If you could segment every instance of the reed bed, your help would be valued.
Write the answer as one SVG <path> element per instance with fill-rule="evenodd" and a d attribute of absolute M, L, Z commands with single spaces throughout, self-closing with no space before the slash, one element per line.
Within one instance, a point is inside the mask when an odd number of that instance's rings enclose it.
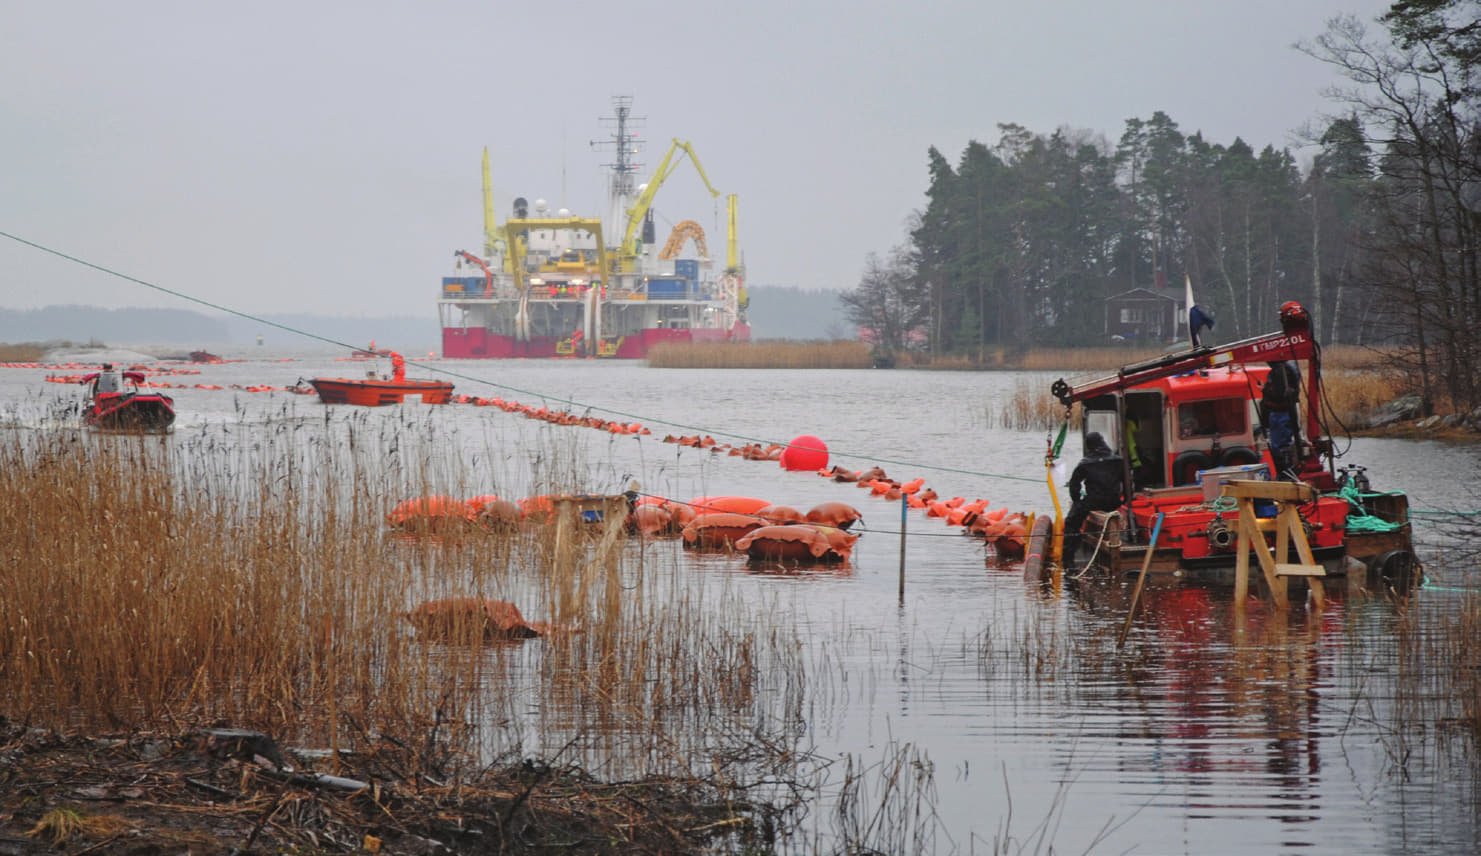
<path fill-rule="evenodd" d="M 622 774 L 670 771 L 713 750 L 756 761 L 752 747 L 723 745 L 745 736 L 775 701 L 795 709 L 805 688 L 794 636 L 761 620 L 727 594 L 674 585 L 639 548 L 599 551 L 587 532 L 558 546 L 546 526 L 503 532 L 472 529 L 419 539 L 386 537 L 383 516 L 394 498 L 437 492 L 456 494 L 460 485 L 427 449 L 441 445 L 434 437 L 415 441 L 350 420 L 334 438 L 282 426 L 243 437 L 206 435 L 194 444 L 177 438 L 12 433 L 0 443 L 0 542 L 10 546 L 0 581 L 0 715 L 57 728 L 150 729 L 226 721 L 307 743 L 339 748 L 370 732 L 458 747 L 470 763 L 512 750 L 544 752 Z M 456 596 L 511 600 L 531 619 L 552 619 L 559 628 L 546 639 L 518 646 L 444 645 L 418 640 L 402 616 L 418 602 Z M 560 465 L 543 456 L 545 486 L 561 483 Z"/>
<path fill-rule="evenodd" d="M 49 347 L 45 344 L 28 342 L 26 343 L 0 343 L 0 362 L 36 362 L 41 360 Z"/>
<path fill-rule="evenodd" d="M 826 342 L 804 341 L 767 340 L 741 343 L 724 342 L 660 343 L 649 352 L 648 365 L 655 368 L 755 369 L 869 369 L 873 364 L 869 345 L 855 341 L 834 341 Z"/>
<path fill-rule="evenodd" d="M 1371 416 L 1406 392 L 1405 382 L 1394 373 L 1352 368 L 1329 369 L 1323 366 L 1323 390 L 1326 407 L 1345 427 L 1363 427 Z"/>
<path fill-rule="evenodd" d="M 1150 359 L 1165 353 L 1163 349 L 1143 347 L 1089 347 L 1085 348 L 1034 348 L 1023 351 L 1017 355 L 1005 354 L 1002 367 L 1024 370 L 1077 372 L 1113 370 L 1125 365 Z"/>
<path fill-rule="evenodd" d="M 1386 722 L 1385 741 L 1396 766 L 1419 759 L 1461 759 L 1469 766 L 1481 748 L 1481 654 L 1474 643 L 1481 630 L 1481 593 L 1476 590 L 1442 590 L 1434 595 L 1436 603 L 1416 606 L 1398 616 L 1393 624 L 1394 642 L 1369 656 L 1382 656 L 1394 660 L 1394 692 L 1365 706 L 1370 713 Z M 1440 748 L 1457 748 L 1455 753 L 1439 753 Z"/>

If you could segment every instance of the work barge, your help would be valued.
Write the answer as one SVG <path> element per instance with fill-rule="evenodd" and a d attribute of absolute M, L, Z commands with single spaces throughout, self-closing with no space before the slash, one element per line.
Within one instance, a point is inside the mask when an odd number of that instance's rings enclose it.
<path fill-rule="evenodd" d="M 1414 552 L 1408 498 L 1402 491 L 1374 491 L 1365 466 L 1339 463 L 1324 400 L 1321 355 L 1306 308 L 1293 301 L 1281 306 L 1280 330 L 1220 346 L 1200 346 L 1122 367 L 1115 374 L 1074 383 L 1057 379 L 1050 390 L 1070 415 L 1073 405 L 1081 406 L 1081 433 L 1099 432 L 1122 459 L 1124 484 L 1133 486 L 1128 500 L 1116 510 L 1090 512 L 1077 555 L 1059 558 L 1080 577 L 1119 579 L 1144 575 L 1148 580 L 1240 586 L 1243 567 L 1256 555 L 1268 588 L 1278 588 L 1282 600 L 1287 579 L 1320 589 L 1322 579 L 1341 578 L 1347 590 L 1409 590 L 1423 573 Z M 1300 393 L 1291 419 L 1296 433 L 1291 451 L 1278 463 L 1260 419 L 1260 401 L 1274 366 L 1289 361 L 1299 369 Z"/>

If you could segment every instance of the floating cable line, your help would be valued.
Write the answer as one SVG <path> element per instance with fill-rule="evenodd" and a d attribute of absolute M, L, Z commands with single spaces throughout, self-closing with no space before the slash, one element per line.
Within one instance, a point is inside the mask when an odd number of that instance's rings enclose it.
<path fill-rule="evenodd" d="M 321 342 L 354 351 L 362 350 L 353 345 L 237 310 L 126 274 L 1 230 L 0 236 L 68 261 L 187 301 Z M 437 366 L 406 360 L 407 365 L 423 370 L 549 401 L 626 418 L 755 443 L 772 443 L 777 441 L 764 438 L 758 438 L 660 419 L 650 419 L 641 415 L 585 403 L 511 386 Z M 983 472 L 921 463 L 881 458 L 830 449 L 830 455 L 874 463 L 904 466 L 962 475 L 996 479 L 1040 483 L 1042 478 Z"/>

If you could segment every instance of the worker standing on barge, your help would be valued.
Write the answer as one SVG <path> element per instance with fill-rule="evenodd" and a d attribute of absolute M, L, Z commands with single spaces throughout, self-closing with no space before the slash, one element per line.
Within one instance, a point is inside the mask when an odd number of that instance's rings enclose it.
<path fill-rule="evenodd" d="M 1114 511 L 1125 502 L 1125 495 L 1122 459 L 1112 451 L 1100 433 L 1091 431 L 1084 436 L 1085 455 L 1075 468 L 1067 485 L 1072 502 L 1070 510 L 1064 522 L 1064 532 L 1061 557 L 1067 570 L 1072 566 L 1082 538 L 1080 530 L 1091 511 Z"/>

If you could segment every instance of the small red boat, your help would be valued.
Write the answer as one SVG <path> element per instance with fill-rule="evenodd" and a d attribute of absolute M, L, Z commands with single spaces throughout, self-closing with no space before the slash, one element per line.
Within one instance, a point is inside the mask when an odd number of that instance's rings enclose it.
<path fill-rule="evenodd" d="M 405 362 L 399 353 L 389 351 L 393 370 L 391 378 L 381 378 L 372 374 L 363 379 L 337 378 L 314 378 L 309 381 L 325 404 L 348 404 L 364 406 L 377 406 L 402 403 L 407 396 L 419 396 L 423 404 L 447 404 L 451 399 L 454 384 L 444 381 L 405 378 Z"/>
<path fill-rule="evenodd" d="M 330 378 L 316 378 L 309 381 L 325 404 L 348 404 L 366 406 L 377 406 L 402 403 L 407 396 L 420 396 L 422 402 L 428 404 L 445 404 L 450 401 L 453 388 L 452 383 L 440 381 L 405 379 L 401 380 Z"/>
<path fill-rule="evenodd" d="M 115 373 L 110 365 L 105 364 L 103 370 L 86 375 L 78 382 L 90 384 L 91 394 L 83 407 L 83 425 L 101 430 L 156 433 L 168 431 L 176 420 L 172 397 L 139 387 L 146 381 L 142 373 L 130 371 Z"/>

